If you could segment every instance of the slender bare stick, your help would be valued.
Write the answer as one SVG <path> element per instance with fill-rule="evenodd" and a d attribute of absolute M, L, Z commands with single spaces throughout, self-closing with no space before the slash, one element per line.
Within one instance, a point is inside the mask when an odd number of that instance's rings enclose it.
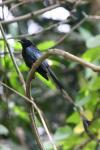
<path fill-rule="evenodd" d="M 49 131 L 43 116 L 44 115 L 42 111 L 40 109 L 36 104 L 34 101 L 35 100 L 31 100 L 27 97 L 15 90 L 10 87 L 4 83 L 0 81 L 0 84 L 5 87 L 12 91 L 13 92 L 21 97 L 27 102 L 31 104 L 33 107 L 34 105 L 34 107 L 38 114 L 44 127 L 49 138 L 53 146 L 54 150 L 57 150 L 56 146 L 50 133 L 50 131 Z"/>
<path fill-rule="evenodd" d="M 50 6 L 46 8 L 41 9 L 34 12 L 34 11 L 25 15 L 17 17 L 13 18 L 15 19 L 5 21 L 1 21 L 1 24 L 10 24 L 15 22 L 24 20 L 28 19 L 33 18 L 33 16 L 41 15 L 41 14 L 45 12 L 53 9 L 59 6 L 60 6 L 60 4 L 57 4 Z"/>
<path fill-rule="evenodd" d="M 27 97 L 31 98 L 29 97 L 31 97 L 30 94 L 30 85 L 35 73 L 35 71 L 39 66 L 42 62 L 43 61 L 52 55 L 62 56 L 64 59 L 68 60 L 68 59 L 79 63 L 86 67 L 90 68 L 91 69 L 96 72 L 100 72 L 100 66 L 97 66 L 91 63 L 87 62 L 84 60 L 80 58 L 69 53 L 62 50 L 57 49 L 53 49 L 51 50 L 50 50 L 46 53 L 41 56 L 35 63 L 33 63 L 32 67 L 29 73 L 26 85 L 26 93 Z M 64 92 L 65 95 L 72 104 L 73 104 L 72 100 L 68 94 L 67 96 Z"/>
<path fill-rule="evenodd" d="M 84 60 L 80 58 L 69 53 L 62 50 L 57 49 L 53 49 L 51 50 L 50 50 L 42 56 L 34 63 L 33 64 L 31 69 L 29 73 L 26 85 L 26 93 L 27 97 L 31 98 L 29 97 L 31 97 L 30 94 L 30 88 L 31 82 L 34 76 L 35 72 L 35 71 L 44 60 L 52 55 L 56 55 L 61 56 L 65 59 L 68 60 L 68 59 L 79 63 L 86 67 L 88 67 L 94 71 L 99 72 L 100 72 L 100 66 L 97 66 L 91 63 L 87 62 Z M 78 110 L 77 106 L 75 104 L 72 99 L 69 95 L 70 94 L 68 94 L 64 91 L 63 93 L 67 100 L 68 98 L 69 102 L 73 104 L 77 109 Z M 80 107 L 79 110 L 81 109 Z"/>
<path fill-rule="evenodd" d="M 47 58 L 52 55 L 56 55 L 64 57 L 63 58 L 68 60 L 69 59 L 71 60 L 79 63 L 86 67 L 88 67 L 94 71 L 99 72 L 100 72 L 100 66 L 97 66 L 91 63 L 87 62 L 84 60 L 69 53 L 62 50 L 57 49 L 53 49 L 51 50 L 50 50 L 42 56 L 34 63 L 33 64 L 31 69 L 29 73 L 26 85 L 26 96 L 27 94 L 30 99 L 31 95 L 30 97 L 30 90 L 31 92 L 30 88 L 31 82 L 34 76 L 35 72 L 35 70 L 39 67 L 42 62 L 43 61 Z M 68 93 L 64 90 L 65 91 L 61 94 L 65 94 L 62 96 L 65 96 L 66 99 L 69 100 L 70 103 L 74 105 L 74 106 L 77 110 L 77 111 L 81 117 L 81 111 L 83 111 L 83 108 L 80 107 L 76 105 L 72 98 L 68 95 L 70 94 L 66 94 Z M 82 118 L 83 123 L 84 123 L 84 119 Z M 98 141 L 97 138 L 96 141 Z M 94 135 L 93 136 L 94 138 Z"/>
<path fill-rule="evenodd" d="M 45 32 L 52 29 L 53 28 L 54 28 L 60 25 L 61 24 L 68 22 L 66 21 L 62 21 L 54 24 L 51 24 L 51 25 L 43 29 L 43 30 L 36 33 L 28 34 L 24 34 L 15 36 L 7 37 L 7 41 L 9 39 L 17 39 L 25 37 L 29 37 L 36 36 Z M 2 36 L 0 39 L 1 40 L 3 40 Z"/>
<path fill-rule="evenodd" d="M 45 150 L 43 146 L 41 140 L 40 142 L 40 138 L 38 134 L 37 128 L 35 122 L 35 117 L 34 119 L 35 115 L 34 113 L 33 115 L 33 109 L 31 108 L 33 108 L 29 102 L 27 103 L 28 105 L 27 109 L 28 107 L 28 113 L 30 120 L 32 124 L 32 128 L 35 138 L 36 141 L 40 150 Z M 21 81 L 23 85 L 24 90 L 25 92 L 26 88 L 24 80 L 22 75 L 16 63 L 12 52 L 11 51 L 5 36 L 5 34 L 1 23 L 0 22 L 0 26 L 1 32 L 2 34 L 6 44 L 11 57 L 13 63 L 15 67 L 16 71 L 18 74 Z"/>
<path fill-rule="evenodd" d="M 52 49 L 50 50 L 41 56 L 33 65 L 33 68 L 35 68 L 31 70 L 32 72 L 30 74 L 30 80 L 33 79 L 35 69 L 39 68 L 38 67 L 42 62 L 43 61 L 52 55 L 61 56 L 65 59 L 67 60 L 71 60 L 80 64 L 91 69 L 96 72 L 100 72 L 100 66 L 98 66 L 84 60 L 83 59 L 71 54 L 72 53 L 67 52 L 63 50 L 57 49 Z"/>
<path fill-rule="evenodd" d="M 82 65 L 91 69 L 96 72 L 100 72 L 100 66 L 98 66 L 84 60 L 83 59 L 71 54 L 68 52 L 66 52 L 62 50 L 57 49 L 53 49 L 48 52 L 48 53 L 52 55 L 56 55 L 61 56 L 67 60 L 68 60 L 68 59 L 78 63 Z M 47 54 L 43 55 L 46 56 L 46 55 Z"/>
<path fill-rule="evenodd" d="M 32 123 L 32 129 L 34 133 L 37 143 L 41 150 L 44 150 L 42 143 L 40 140 L 40 139 L 37 129 L 35 122 L 35 117 L 34 119 L 35 115 L 34 113 L 33 115 L 33 105 L 32 107 L 30 103 L 28 103 L 29 108 L 28 106 L 27 109 L 28 107 L 28 114 Z M 1 24 L 0 25 L 2 34 L 5 41 L 8 49 L 9 51 L 9 53 L 13 62 L 17 72 L 23 85 L 24 91 L 26 90 L 27 92 L 23 77 L 16 63 L 12 52 L 11 51 L 6 38 L 4 32 L 4 31 Z M 56 148 L 53 150 L 57 150 L 55 144 L 54 144 L 52 139 L 51 141 L 52 138 L 49 132 L 48 128 L 46 128 L 45 129 L 46 125 L 44 118 L 43 119 L 42 114 L 40 117 L 44 127 L 51 142 L 52 143 L 54 148 Z M 28 93 L 26 94 L 27 96 L 28 98 Z M 40 112 L 39 110 L 39 114 L 40 116 Z M 31 99 L 30 97 L 29 99 Z"/>
<path fill-rule="evenodd" d="M 18 0 L 7 0 L 5 1 L 1 3 L 0 2 L 0 6 L 6 5 L 12 3 L 12 2 L 16 2 Z"/>
<path fill-rule="evenodd" d="M 42 146 L 41 143 L 39 135 L 37 129 L 35 125 L 36 124 L 35 121 L 34 111 L 34 107 L 30 105 L 29 106 L 30 110 L 29 108 L 29 113 L 30 115 L 31 113 L 30 118 L 34 124 L 33 125 L 33 129 L 35 129 L 35 132 L 38 134 L 35 135 L 38 143 L 40 148 Z M 50 134 L 44 119 L 42 115 L 40 115 L 40 111 L 39 110 L 39 115 L 42 122 L 47 133 L 47 135 L 48 135 L 51 142 L 53 146 L 54 150 L 57 150 L 55 143 L 54 143 L 52 138 Z M 28 77 L 26 84 L 26 95 L 30 100 L 31 98 L 31 96 L 30 92 L 31 90 L 30 91 L 31 88 L 31 82 L 33 78 L 32 76 L 30 79 L 30 71 Z"/>
<path fill-rule="evenodd" d="M 70 32 L 65 34 L 61 37 L 60 37 L 53 47 L 52 48 L 56 47 L 58 45 L 64 41 L 65 39 L 69 37 L 71 33 L 84 23 L 86 21 L 86 17 L 85 16 L 82 20 L 72 27 L 71 31 Z"/>
<path fill-rule="evenodd" d="M 25 86 L 25 82 L 23 77 L 17 65 L 13 54 L 10 48 L 5 35 L 1 22 L 0 25 L 0 29 L 5 42 L 9 52 L 10 56 L 15 67 L 17 74 L 18 72 L 19 77 L 24 89 L 24 92 L 26 90 Z"/>
<path fill-rule="evenodd" d="M 82 150 L 90 141 L 91 143 L 91 139 L 89 138 L 87 139 L 80 144 L 75 147 L 74 150 Z"/>

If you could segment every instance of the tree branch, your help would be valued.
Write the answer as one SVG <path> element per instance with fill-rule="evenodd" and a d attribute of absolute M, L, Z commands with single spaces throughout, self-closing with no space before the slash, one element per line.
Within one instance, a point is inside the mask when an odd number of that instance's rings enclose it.
<path fill-rule="evenodd" d="M 38 114 L 43 125 L 43 127 L 44 127 L 47 134 L 51 143 L 52 143 L 54 150 L 57 150 L 56 146 L 50 133 L 50 131 L 49 131 L 45 121 L 44 116 L 43 118 L 44 115 L 42 111 L 40 109 L 36 104 L 35 101 L 30 99 L 17 91 L 13 89 L 4 83 L 0 81 L 0 84 L 6 88 L 8 88 L 8 89 L 16 94 L 21 97 L 28 103 L 30 103 L 30 105 L 32 105 L 34 107 Z M 33 121 L 33 120 L 32 119 L 32 121 Z"/>
<path fill-rule="evenodd" d="M 0 6 L 3 6 L 9 4 L 13 2 L 16 2 L 18 0 L 7 0 L 5 1 L 1 3 L 0 2 Z"/>
<path fill-rule="evenodd" d="M 28 34 L 24 34 L 15 36 L 7 37 L 7 41 L 9 39 L 17 39 L 21 38 L 26 37 L 36 36 L 49 30 L 51 30 L 51 29 L 56 27 L 60 25 L 61 24 L 68 22 L 67 19 L 66 21 L 62 21 L 54 24 L 49 25 L 51 26 L 46 27 L 41 31 L 36 33 Z M 3 38 L 0 38 L 0 40 L 3 40 Z"/>
<path fill-rule="evenodd" d="M 86 61 L 82 59 L 67 52 L 62 50 L 56 49 L 52 49 L 50 50 L 41 56 L 33 65 L 28 77 L 27 82 L 27 89 L 26 87 L 27 91 L 28 98 L 30 96 L 29 92 L 28 92 L 30 87 L 30 83 L 34 76 L 35 71 L 39 66 L 42 62 L 43 61 L 52 55 L 56 55 L 61 56 L 65 59 L 68 60 L 68 59 L 73 61 L 76 62 L 80 63 L 82 65 L 91 69 L 96 72 L 100 72 L 100 66 L 97 66 L 91 63 L 87 62 Z"/>
<path fill-rule="evenodd" d="M 94 71 L 96 72 L 100 72 L 100 66 L 97 66 L 91 63 L 87 62 L 84 60 L 69 53 L 62 50 L 57 49 L 53 49 L 51 50 L 50 50 L 42 56 L 34 63 L 33 64 L 28 76 L 28 78 L 26 84 L 26 94 L 28 98 L 31 98 L 31 93 L 30 95 L 31 87 L 31 82 L 34 76 L 36 70 L 41 64 L 44 60 L 52 55 L 56 55 L 61 56 L 65 59 L 68 60 L 68 59 L 79 63 L 86 67 L 88 67 Z M 77 110 L 77 111 L 82 119 L 82 120 L 84 124 L 84 117 L 81 113 L 83 110 L 84 109 L 78 106 L 76 106 L 76 105 L 72 99 L 67 93 L 64 89 L 64 92 L 61 94 L 65 94 L 62 96 L 66 96 L 64 97 L 69 100 L 70 103 L 74 105 L 74 106 Z M 93 135 L 92 137 L 94 137 L 94 136 L 92 133 L 91 135 Z M 89 134 L 87 135 L 90 135 L 90 131 L 89 133 L 88 131 Z M 97 142 L 97 139 L 96 140 Z"/>
<path fill-rule="evenodd" d="M 60 4 L 57 4 L 50 6 L 46 8 L 41 9 L 34 12 L 33 10 L 32 12 L 22 16 L 16 17 L 14 19 L 5 21 L 1 21 L 1 24 L 10 24 L 18 21 L 22 21 L 28 19 L 33 18 L 33 16 L 41 15 L 41 14 L 45 12 L 53 9 L 60 6 Z"/>
<path fill-rule="evenodd" d="M 40 139 L 37 129 L 35 122 L 35 114 L 33 112 L 33 105 L 31 105 L 28 101 L 27 105 L 28 103 L 28 114 L 32 124 L 32 129 L 35 136 L 36 141 L 40 149 L 40 150 L 44 150 L 42 143 L 40 140 Z M 23 77 L 16 63 L 12 52 L 11 51 L 6 38 L 4 33 L 2 25 L 0 23 L 0 28 L 4 39 L 6 43 L 9 53 L 13 62 L 17 72 L 19 76 L 19 78 L 21 74 L 22 79 L 20 78 L 22 80 L 20 81 L 24 83 L 23 89 L 24 87 L 24 92 L 26 88 L 25 85 Z M 38 111 L 41 121 L 43 125 L 50 140 L 50 141 L 52 144 L 54 148 L 54 150 L 58 150 L 57 149 L 55 145 L 48 129 L 44 119 L 42 116 L 41 112 L 39 111 Z M 33 100 L 31 98 L 28 99 Z"/>
<path fill-rule="evenodd" d="M 86 21 L 86 17 L 85 16 L 82 20 L 72 27 L 71 31 L 70 32 L 65 34 L 61 37 L 60 37 L 54 46 L 50 48 L 54 48 L 61 43 L 67 38 L 69 37 L 71 33 L 84 23 Z"/>
<path fill-rule="evenodd" d="M 18 75 L 23 86 L 24 92 L 26 90 L 25 86 L 25 82 L 23 77 L 17 65 L 13 54 L 12 51 L 11 51 L 8 43 L 6 38 L 1 22 L 0 24 L 0 29 L 5 42 L 9 52 L 10 56 L 15 68 Z"/>

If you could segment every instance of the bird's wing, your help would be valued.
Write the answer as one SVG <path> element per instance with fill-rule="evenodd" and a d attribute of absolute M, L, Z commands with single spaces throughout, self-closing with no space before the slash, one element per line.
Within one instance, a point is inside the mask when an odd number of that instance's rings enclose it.
<path fill-rule="evenodd" d="M 36 47 L 32 46 L 31 46 L 27 48 L 27 55 L 32 59 L 30 60 L 34 60 L 33 63 L 40 57 L 42 56 L 42 54 Z M 44 70 L 49 67 L 49 66 L 46 60 L 44 61 L 43 61 L 41 65 L 44 69 Z"/>

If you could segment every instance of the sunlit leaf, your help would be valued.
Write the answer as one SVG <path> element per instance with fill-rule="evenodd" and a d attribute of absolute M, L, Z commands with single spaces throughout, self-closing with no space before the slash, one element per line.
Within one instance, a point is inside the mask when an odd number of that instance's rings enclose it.
<path fill-rule="evenodd" d="M 9 76 L 8 74 L 10 80 L 9 80 L 11 84 L 14 89 L 18 89 L 16 90 L 19 91 L 21 93 L 22 92 L 23 94 L 23 88 L 21 83 L 20 85 L 18 74 L 17 74 L 15 70 L 15 72 L 13 71 L 14 72 L 9 72 Z"/>
<path fill-rule="evenodd" d="M 80 117 L 78 113 L 76 112 L 75 112 L 70 116 L 68 117 L 67 122 L 70 123 L 76 123 L 74 124 L 79 123 L 80 119 Z"/>
<path fill-rule="evenodd" d="M 3 49 L 4 47 L 4 40 L 0 40 L 0 49 Z"/>
<path fill-rule="evenodd" d="M 39 44 L 38 45 L 37 47 L 41 50 L 45 50 L 50 48 L 51 47 L 55 45 L 55 41 L 46 41 L 44 42 L 43 42 Z"/>
<path fill-rule="evenodd" d="M 89 38 L 86 42 L 87 47 L 90 48 L 94 48 L 100 46 L 100 35 L 96 35 L 95 37 Z"/>
<path fill-rule="evenodd" d="M 85 28 L 80 27 L 79 30 L 82 37 L 82 38 L 86 41 L 92 37 L 93 37 L 93 36 L 90 31 L 85 29 Z"/>
<path fill-rule="evenodd" d="M 97 47 L 89 49 L 83 54 L 82 58 L 83 58 L 88 61 L 93 61 L 97 59 L 100 59 L 100 47 Z"/>
<path fill-rule="evenodd" d="M 74 133 L 77 134 L 81 134 L 84 130 L 83 123 L 81 122 L 77 125 L 76 126 L 74 129 Z"/>
<path fill-rule="evenodd" d="M 96 77 L 94 77 L 89 84 L 89 88 L 93 91 L 100 90 L 100 77 L 98 76 Z"/>
<path fill-rule="evenodd" d="M 22 49 L 22 46 L 21 45 L 17 40 L 14 44 L 13 48 L 15 49 L 13 50 L 18 50 L 18 51 Z"/>
<path fill-rule="evenodd" d="M 86 104 L 91 100 L 91 96 L 89 95 L 87 96 L 85 96 L 79 100 L 76 101 L 76 105 L 81 106 L 85 105 Z"/>
<path fill-rule="evenodd" d="M 70 127 L 66 126 L 58 128 L 54 136 L 54 138 L 56 141 L 61 140 L 63 140 L 69 137 L 70 137 L 70 136 L 72 133 L 72 131 Z"/>
<path fill-rule="evenodd" d="M 14 106 L 13 109 L 13 110 L 16 114 L 17 115 L 21 118 L 27 121 L 30 120 L 28 118 L 28 114 L 27 113 L 23 108 L 23 107 Z"/>
<path fill-rule="evenodd" d="M 36 73 L 36 74 L 40 80 L 50 88 L 52 89 L 56 89 L 54 88 L 56 87 L 52 80 L 47 80 L 42 77 L 39 73 Z"/>
<path fill-rule="evenodd" d="M 88 110 L 84 111 L 83 110 L 83 114 L 90 122 L 93 118 L 93 114 L 92 111 Z"/>

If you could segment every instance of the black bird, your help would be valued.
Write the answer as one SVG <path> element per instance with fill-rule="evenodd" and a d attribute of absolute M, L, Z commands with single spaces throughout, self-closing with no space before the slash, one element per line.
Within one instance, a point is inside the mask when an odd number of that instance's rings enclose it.
<path fill-rule="evenodd" d="M 42 56 L 42 54 L 36 46 L 30 41 L 25 38 L 22 38 L 19 42 L 21 43 L 22 47 L 22 55 L 25 62 L 28 67 L 31 68 L 33 63 L 40 57 Z M 49 80 L 48 74 L 50 74 L 50 75 L 59 89 L 62 90 L 64 89 L 62 84 L 61 84 L 59 80 L 54 73 L 48 64 L 46 60 L 44 61 L 43 61 L 41 65 L 38 67 L 36 71 L 40 74 L 47 80 Z"/>

